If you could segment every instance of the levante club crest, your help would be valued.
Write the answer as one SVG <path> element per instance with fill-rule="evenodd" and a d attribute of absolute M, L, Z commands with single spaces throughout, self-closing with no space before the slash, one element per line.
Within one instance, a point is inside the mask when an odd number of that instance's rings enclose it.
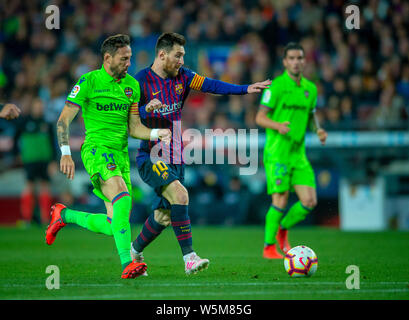
<path fill-rule="evenodd" d="M 125 95 L 129 98 L 131 98 L 131 97 L 133 93 L 133 92 L 132 88 L 128 87 L 127 86 L 124 90 Z"/>
<path fill-rule="evenodd" d="M 180 84 L 176 84 L 175 86 L 175 90 L 178 95 L 180 95 L 183 91 L 183 85 L 179 83 Z"/>

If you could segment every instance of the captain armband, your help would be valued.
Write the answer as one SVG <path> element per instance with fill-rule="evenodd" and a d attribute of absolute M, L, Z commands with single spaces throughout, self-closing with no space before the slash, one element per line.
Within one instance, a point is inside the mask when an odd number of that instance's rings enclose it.
<path fill-rule="evenodd" d="M 138 104 L 137 102 L 132 104 L 131 103 L 130 112 L 133 115 L 139 115 L 139 111 Z"/>

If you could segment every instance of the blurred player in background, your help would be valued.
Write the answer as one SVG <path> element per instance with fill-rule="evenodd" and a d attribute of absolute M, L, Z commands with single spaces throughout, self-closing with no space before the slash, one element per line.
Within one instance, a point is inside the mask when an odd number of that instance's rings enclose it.
<path fill-rule="evenodd" d="M 25 225 L 29 225 L 32 220 L 36 202 L 35 199 L 35 183 L 39 181 L 38 201 L 40 209 L 40 219 L 42 224 L 47 224 L 49 220 L 49 209 L 52 204 L 52 196 L 50 192 L 50 178 L 48 172 L 49 165 L 56 160 L 55 137 L 52 125 L 45 121 L 43 111 L 45 106 L 40 98 L 34 100 L 30 110 L 30 114 L 22 117 L 17 120 L 14 141 L 13 153 L 23 164 L 26 175 L 26 183 L 25 188 L 21 195 L 20 204 L 22 218 Z"/>
<path fill-rule="evenodd" d="M 151 152 L 157 143 L 143 140 L 138 150 L 136 161 L 139 173 L 143 181 L 155 189 L 156 195 L 153 205 L 154 212 L 148 217 L 139 235 L 132 245 L 132 256 L 138 261 L 143 261 L 142 251 L 150 243 L 171 223 L 182 252 L 185 265 L 185 271 L 188 275 L 207 268 L 209 263 L 209 259 L 202 259 L 193 251 L 191 226 L 188 210 L 189 199 L 188 192 L 184 186 L 184 173 L 183 146 L 181 130 L 181 112 L 185 101 L 191 89 L 206 92 L 226 95 L 233 94 L 242 95 L 250 93 L 256 93 L 268 87 L 270 80 L 249 85 L 235 85 L 201 76 L 190 70 L 183 67 L 185 51 L 185 39 L 182 35 L 175 33 L 164 33 L 157 40 L 155 51 L 155 60 L 151 66 L 142 70 L 135 76 L 141 87 L 140 113 L 143 123 L 148 127 L 171 128 L 173 137 L 170 147 L 161 148 L 161 158 L 165 159 L 152 162 Z M 163 103 L 163 108 L 150 112 L 145 112 L 145 104 L 153 98 L 159 99 Z"/>
<path fill-rule="evenodd" d="M 74 179 L 75 167 L 71 155 L 69 144 L 69 126 L 81 108 L 86 131 L 84 144 L 81 149 L 81 156 L 84 166 L 90 177 L 94 188 L 94 193 L 104 201 L 108 214 L 94 214 L 67 209 L 63 204 L 57 204 L 52 207 L 51 221 L 46 233 L 46 241 L 50 246 L 54 241 L 58 231 L 68 223 L 74 223 L 94 232 L 114 236 L 123 271 L 121 278 L 134 278 L 144 273 L 147 267 L 145 263 L 132 261 L 130 253 L 131 232 L 129 220 L 132 204 L 131 192 L 130 165 L 128 151 L 128 123 L 130 135 L 135 138 L 155 140 L 159 138 L 170 140 L 170 130 L 149 129 L 142 125 L 138 112 L 138 104 L 140 97 L 139 83 L 127 73 L 130 63 L 131 54 L 130 41 L 128 35 L 116 35 L 108 38 L 102 43 L 101 52 L 104 61 L 101 69 L 92 71 L 81 76 L 69 95 L 57 123 L 57 136 L 62 155 L 60 162 L 60 170 L 70 179 Z M 146 108 L 149 110 L 162 106 L 157 99 L 147 104 Z"/>
<path fill-rule="evenodd" d="M 305 145 L 305 134 L 309 123 L 317 134 L 323 146 L 327 137 L 326 131 L 320 127 L 315 114 L 315 110 L 317 99 L 317 89 L 315 84 L 303 77 L 302 73 L 305 63 L 304 50 L 298 43 L 290 43 L 285 47 L 283 62 L 285 70 L 281 75 L 274 79 L 270 87 L 263 92 L 259 110 L 256 116 L 256 123 L 260 126 L 266 128 L 266 141 L 263 158 L 267 182 L 267 192 L 272 195 L 272 203 L 266 216 L 265 223 L 265 244 L 263 254 L 264 258 L 270 259 L 283 258 L 276 247 L 277 239 L 281 250 L 285 253 L 290 249 L 287 230 L 305 219 L 306 215 L 312 211 L 317 203 L 315 179 L 313 170 L 306 156 Z M 299 200 L 288 211 L 284 218 L 283 217 L 286 212 L 290 191 L 295 191 Z"/>
<path fill-rule="evenodd" d="M 9 103 L 5 104 L 0 104 L 0 118 L 3 118 L 7 120 L 11 120 L 16 118 L 20 116 L 21 111 L 16 105 Z"/>

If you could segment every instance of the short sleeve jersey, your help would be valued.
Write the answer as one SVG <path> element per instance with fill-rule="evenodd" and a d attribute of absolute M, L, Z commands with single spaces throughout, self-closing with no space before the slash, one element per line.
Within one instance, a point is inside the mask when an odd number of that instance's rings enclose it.
<path fill-rule="evenodd" d="M 128 143 L 128 116 L 131 108 L 133 109 L 137 108 L 140 97 L 140 90 L 138 81 L 128 74 L 123 78 L 118 80 L 109 75 L 103 67 L 101 69 L 92 71 L 82 75 L 68 96 L 66 102 L 81 108 L 85 127 L 85 142 L 106 146 L 121 151 L 127 151 Z"/>
<path fill-rule="evenodd" d="M 264 162 L 273 162 L 280 158 L 284 157 L 292 152 L 305 152 L 304 138 L 311 113 L 314 112 L 317 100 L 317 89 L 314 83 L 302 77 L 299 85 L 289 76 L 287 70 L 279 76 L 275 78 L 269 88 L 264 90 L 262 96 L 260 104 L 265 107 L 272 110 L 266 115 L 272 120 L 278 122 L 290 122 L 290 130 L 286 135 L 282 135 L 276 130 L 266 128 L 266 141 L 264 151 Z"/>

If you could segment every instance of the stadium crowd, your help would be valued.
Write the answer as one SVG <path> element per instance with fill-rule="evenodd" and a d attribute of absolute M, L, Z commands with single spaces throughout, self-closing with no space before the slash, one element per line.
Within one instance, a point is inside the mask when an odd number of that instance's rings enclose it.
<path fill-rule="evenodd" d="M 319 90 L 318 111 L 327 129 L 348 129 L 362 126 L 367 129 L 386 129 L 405 126 L 408 117 L 409 89 L 409 3 L 401 0 L 372 0 L 360 6 L 360 29 L 346 30 L 344 21 L 346 16 L 344 1 L 294 1 L 244 0 L 222 1 L 178 1 L 174 0 L 146 1 L 53 1 L 60 8 L 60 30 L 48 30 L 45 26 L 47 1 L 25 1 L 1 2 L 0 65 L 0 91 L 2 100 L 9 100 L 20 106 L 26 114 L 36 96 L 44 102 L 46 121 L 55 122 L 72 85 L 81 74 L 100 67 L 99 46 L 106 36 L 115 33 L 126 33 L 132 35 L 134 58 L 131 74 L 151 63 L 156 39 L 161 32 L 172 31 L 184 34 L 188 40 L 186 65 L 199 73 L 237 83 L 247 83 L 273 77 L 282 71 L 281 63 L 282 47 L 290 41 L 299 41 L 305 48 L 307 65 L 305 76 L 317 83 Z M 255 127 L 254 114 L 258 106 L 258 95 L 243 99 L 232 97 L 225 100 L 195 94 L 186 106 L 185 127 Z M 212 57 L 211 49 L 223 44 L 230 48 L 224 60 Z"/>
<path fill-rule="evenodd" d="M 0 1 L 0 101 L 16 103 L 24 114 L 29 114 L 34 101 L 39 98 L 43 105 L 45 121 L 55 124 L 69 91 L 80 75 L 100 67 L 101 61 L 99 50 L 101 43 L 109 34 L 126 33 L 132 37 L 133 61 L 129 73 L 133 74 L 152 63 L 156 38 L 163 32 L 172 31 L 184 34 L 187 39 L 185 65 L 203 75 L 239 84 L 252 83 L 277 76 L 282 70 L 281 60 L 283 47 L 290 41 L 299 41 L 304 48 L 307 63 L 304 75 L 317 84 L 319 93 L 317 111 L 322 124 L 327 130 L 407 130 L 409 117 L 409 2 L 402 0 L 369 0 L 361 4 L 357 1 L 350 1 L 360 7 L 360 29 L 347 30 L 345 26 L 345 2 L 340 0 L 299 1 L 295 0 L 238 0 L 188 1 L 166 0 L 138 1 L 125 0 L 109 1 L 88 0 L 32 1 Z M 193 92 L 184 107 L 183 127 L 188 128 L 256 128 L 255 117 L 259 103 L 259 95 L 220 97 Z M 45 27 L 46 7 L 50 4 L 58 5 L 60 15 L 60 29 L 49 30 Z M 0 121 L 0 134 L 13 136 L 15 129 L 13 122 Z M 82 117 L 77 117 L 71 129 L 71 136 L 81 136 L 83 132 Z M 3 155 L 13 149 L 2 147 Z"/>

